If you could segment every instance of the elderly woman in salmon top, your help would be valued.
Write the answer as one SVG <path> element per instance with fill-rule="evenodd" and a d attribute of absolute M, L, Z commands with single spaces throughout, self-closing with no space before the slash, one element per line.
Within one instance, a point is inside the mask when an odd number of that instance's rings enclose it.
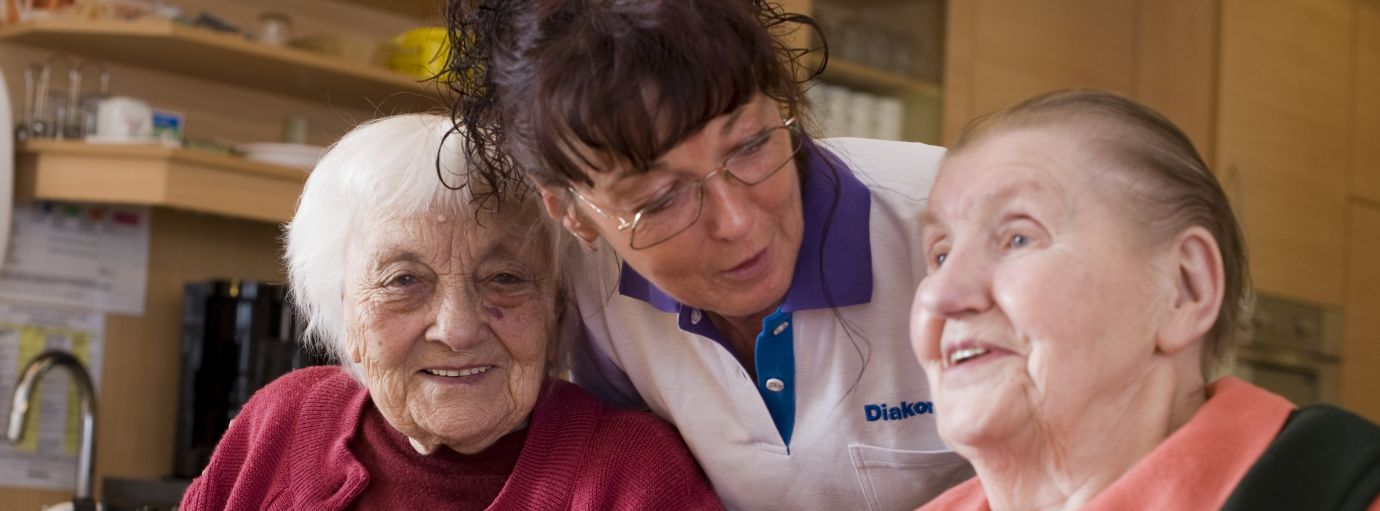
<path fill-rule="evenodd" d="M 1130 99 L 1104 92 L 1068 91 L 1033 98 L 981 120 L 967 130 L 944 159 L 928 205 L 923 242 L 930 272 L 918 289 L 912 312 L 912 343 L 933 389 L 940 436 L 973 463 L 977 476 L 926 505 L 926 510 L 1029 509 L 1380 509 L 1380 428 L 1342 410 L 1326 406 L 1298 409 L 1283 398 L 1230 376 L 1212 380 L 1229 354 L 1250 296 L 1245 250 L 1239 228 L 1221 188 L 1186 137 L 1167 119 Z"/>

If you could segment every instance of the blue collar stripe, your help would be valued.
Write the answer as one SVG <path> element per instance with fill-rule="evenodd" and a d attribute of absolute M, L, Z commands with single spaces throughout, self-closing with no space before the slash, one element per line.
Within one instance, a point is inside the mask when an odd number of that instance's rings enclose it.
<path fill-rule="evenodd" d="M 756 340 L 755 349 L 756 387 L 785 445 L 789 448 L 792 435 L 795 416 L 795 389 L 796 385 L 794 359 L 792 313 L 779 310 L 763 320 L 763 328 Z"/>

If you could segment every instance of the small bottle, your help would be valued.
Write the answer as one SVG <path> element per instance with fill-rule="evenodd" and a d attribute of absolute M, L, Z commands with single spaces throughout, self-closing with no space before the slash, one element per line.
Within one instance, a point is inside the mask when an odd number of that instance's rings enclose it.
<path fill-rule="evenodd" d="M 308 128 L 308 121 L 306 117 L 299 115 L 291 115 L 284 118 L 284 129 L 283 142 L 294 144 L 306 144 Z"/>

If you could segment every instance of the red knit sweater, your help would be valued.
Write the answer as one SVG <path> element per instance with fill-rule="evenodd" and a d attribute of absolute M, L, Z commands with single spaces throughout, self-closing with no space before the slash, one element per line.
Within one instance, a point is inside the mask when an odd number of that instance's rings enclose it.
<path fill-rule="evenodd" d="M 366 410 L 373 407 L 366 390 L 339 367 L 318 367 L 296 371 L 282 377 L 260 391 L 248 403 L 222 439 L 207 469 L 189 488 L 181 503 L 184 510 L 255 509 L 341 510 L 354 504 L 370 489 L 371 472 L 383 467 L 366 466 L 349 447 L 360 432 Z M 708 484 L 674 429 L 652 415 L 610 409 L 579 388 L 564 382 L 552 382 L 534 408 L 517 463 L 488 509 L 562 510 L 722 509 Z M 426 508 L 454 509 L 457 503 L 440 499 L 448 492 L 432 488 L 416 492 L 439 496 Z"/>

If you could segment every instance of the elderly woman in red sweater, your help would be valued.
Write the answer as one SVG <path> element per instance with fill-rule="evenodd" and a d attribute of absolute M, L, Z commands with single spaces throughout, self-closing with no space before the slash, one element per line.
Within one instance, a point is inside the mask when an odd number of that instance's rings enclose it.
<path fill-rule="evenodd" d="M 930 271 L 918 289 L 912 317 L 912 341 L 931 385 L 941 437 L 974 465 L 977 477 L 946 492 L 923 508 L 936 510 L 1083 509 L 1089 510 L 1308 509 L 1376 509 L 1380 480 L 1380 428 L 1333 406 L 1297 409 L 1280 396 L 1231 377 L 1212 380 L 1230 349 L 1250 293 L 1243 238 L 1222 190 L 1189 141 L 1172 123 L 1134 100 L 1098 91 L 1067 91 L 1037 97 L 1001 111 L 970 127 L 946 156 L 930 196 L 923 240 Z"/>
<path fill-rule="evenodd" d="M 563 338 L 579 332 L 579 321 L 563 298 L 559 259 L 563 242 L 543 219 L 534 199 L 498 190 L 449 189 L 438 177 L 463 180 L 466 169 L 449 121 L 442 116 L 408 115 L 376 120 L 356 128 L 334 145 L 312 172 L 286 234 L 286 254 L 293 301 L 306 320 L 309 339 L 336 356 L 343 365 L 299 370 L 280 378 L 255 395 L 231 424 L 207 468 L 184 495 L 183 509 L 701 509 L 721 507 L 674 428 L 649 414 L 610 409 L 578 388 L 554 378 Z M 491 199 L 477 208 L 475 198 Z"/>

